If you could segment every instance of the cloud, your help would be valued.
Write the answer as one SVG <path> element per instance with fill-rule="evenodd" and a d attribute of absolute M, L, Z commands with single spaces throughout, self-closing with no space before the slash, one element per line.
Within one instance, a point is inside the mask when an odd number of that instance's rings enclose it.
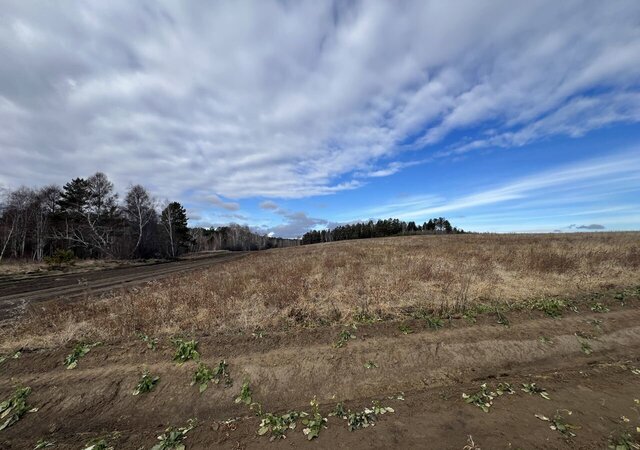
<path fill-rule="evenodd" d="M 604 225 L 598 224 L 592 224 L 588 225 L 583 225 L 575 227 L 578 229 L 589 230 L 604 230 L 606 227 Z"/>
<path fill-rule="evenodd" d="M 281 224 L 265 226 L 255 228 L 258 232 L 272 236 L 286 237 L 291 238 L 300 237 L 309 230 L 317 228 L 328 228 L 336 225 L 327 219 L 311 217 L 305 211 L 291 211 L 281 207 L 276 203 L 272 201 L 264 201 L 259 204 L 261 209 L 271 211 L 282 218 Z"/>
<path fill-rule="evenodd" d="M 226 202 L 222 200 L 219 196 L 215 195 L 211 195 L 209 198 L 210 203 L 214 205 L 216 207 L 225 209 L 231 211 L 236 211 L 240 209 L 240 204 L 236 202 Z"/>
<path fill-rule="evenodd" d="M 600 200 L 597 196 L 603 196 L 600 186 L 606 186 L 608 195 L 624 192 L 632 192 L 640 190 L 640 152 L 635 149 L 629 151 L 549 170 L 525 177 L 513 180 L 500 186 L 487 188 L 473 193 L 452 198 L 429 195 L 419 195 L 350 213 L 363 217 L 393 217 L 416 220 L 456 211 L 463 211 L 475 208 L 511 202 L 513 208 L 534 210 L 542 207 L 548 210 L 553 204 L 564 205 L 577 204 L 586 200 Z M 637 209 L 635 205 L 611 205 L 605 208 L 587 211 L 592 214 L 626 211 Z M 562 214 L 567 217 L 574 214 L 565 210 Z M 497 216 L 493 214 L 490 220 L 496 220 Z M 583 215 L 587 209 L 575 214 Z M 357 217 L 351 217 L 346 220 L 357 220 Z"/>
<path fill-rule="evenodd" d="M 234 213 L 232 214 L 222 214 L 218 217 L 229 219 L 232 221 L 245 221 L 249 220 L 249 217 L 243 214 Z"/>
<path fill-rule="evenodd" d="M 256 231 L 262 234 L 266 234 L 274 236 L 293 238 L 300 237 L 309 230 L 316 228 L 329 228 L 334 226 L 335 224 L 325 219 L 310 217 L 305 211 L 289 211 L 280 208 L 274 211 L 283 218 L 281 223 L 276 225 L 255 227 Z"/>
<path fill-rule="evenodd" d="M 370 177 L 372 178 L 389 176 L 397 173 L 406 168 L 426 163 L 431 160 L 426 159 L 424 160 L 411 161 L 405 162 L 401 162 L 395 161 L 391 162 L 384 167 L 370 170 L 369 171 L 356 173 L 355 176 Z"/>
<path fill-rule="evenodd" d="M 577 136 L 610 124 L 639 122 L 640 7 L 637 1 L 593 2 L 542 0 L 525 4 L 505 0 L 446 2 L 407 1 L 301 2 L 148 2 L 75 0 L 61 8 L 53 3 L 9 2 L 3 6 L 0 30 L 0 124 L 0 156 L 12 164 L 0 166 L 0 182 L 14 187 L 24 183 L 63 183 L 73 176 L 86 176 L 98 170 L 108 173 L 120 188 L 141 180 L 158 196 L 183 199 L 195 192 L 235 199 L 251 197 L 296 198 L 331 194 L 364 186 L 367 178 L 389 176 L 409 166 L 403 152 L 423 151 L 416 161 L 435 155 L 453 132 L 465 134 L 464 144 L 446 148 L 439 156 L 481 148 L 517 146 L 555 134 Z"/>
<path fill-rule="evenodd" d="M 262 201 L 259 206 L 261 209 L 268 210 L 277 210 L 279 207 L 275 202 L 271 201 Z"/>
<path fill-rule="evenodd" d="M 640 121 L 640 93 L 607 93 L 595 98 L 582 96 L 571 100 L 557 110 L 542 118 L 514 132 L 500 133 L 485 139 L 481 139 L 455 147 L 451 150 L 441 151 L 438 155 L 443 157 L 451 154 L 462 153 L 476 149 L 488 147 L 501 147 L 505 148 L 525 145 L 540 139 L 555 135 L 564 135 L 574 137 L 581 137 L 590 130 L 600 128 L 613 123 L 632 123 Z"/>

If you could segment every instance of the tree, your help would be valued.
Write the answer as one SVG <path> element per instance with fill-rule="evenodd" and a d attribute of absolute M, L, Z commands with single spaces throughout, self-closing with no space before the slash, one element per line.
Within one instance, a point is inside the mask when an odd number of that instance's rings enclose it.
<path fill-rule="evenodd" d="M 58 229 L 54 229 L 54 235 L 65 242 L 67 246 L 72 246 L 81 245 L 73 238 L 75 229 L 79 226 L 79 222 L 83 220 L 83 216 L 89 197 L 88 184 L 86 180 L 82 178 L 75 178 L 64 185 L 58 201 L 59 213 L 64 226 L 62 230 Z"/>
<path fill-rule="evenodd" d="M 12 224 L 11 229 L 13 230 L 11 242 L 11 252 L 13 257 L 24 258 L 27 245 L 27 239 L 29 235 L 29 231 L 33 221 L 33 206 L 36 193 L 31 189 L 23 186 L 14 191 L 9 194 L 7 208 L 4 214 Z"/>
<path fill-rule="evenodd" d="M 103 219 L 109 219 L 116 215 L 117 209 L 117 199 L 118 195 L 113 192 L 114 187 L 112 183 L 103 172 L 98 172 L 87 179 L 88 191 L 89 195 L 88 200 L 88 209 L 98 220 Z"/>
<path fill-rule="evenodd" d="M 299 245 L 300 241 L 296 239 L 283 239 L 260 234 L 243 225 L 232 224 L 216 229 L 189 229 L 186 211 L 178 202 L 166 203 L 160 218 L 155 202 L 142 185 L 132 185 L 121 202 L 113 184 L 104 173 L 98 172 L 87 178 L 74 178 L 62 187 L 51 185 L 36 189 L 23 187 L 9 191 L 0 187 L 0 262 L 8 257 L 40 260 L 58 250 L 73 250 L 75 257 L 105 257 L 120 258 L 158 256 L 176 257 L 183 251 L 222 249 L 229 250 L 252 250 Z M 375 228 L 372 222 L 345 229 L 344 238 L 366 237 L 373 234 Z M 318 243 L 334 240 L 330 230 L 316 231 Z"/>
<path fill-rule="evenodd" d="M 14 220 L 9 220 L 8 214 L 10 191 L 3 189 L 0 193 L 0 217 L 1 219 L 0 224 L 3 234 L 0 249 L 0 263 L 11 240 L 16 224 Z"/>
<path fill-rule="evenodd" d="M 436 224 L 435 224 L 433 219 L 429 219 L 424 228 L 428 231 L 435 231 L 436 228 Z"/>
<path fill-rule="evenodd" d="M 34 235 L 33 237 L 34 241 L 34 259 L 40 261 L 43 259 L 45 250 L 51 236 L 50 230 L 51 220 L 55 215 L 57 208 L 57 204 L 60 197 L 60 188 L 55 185 L 50 185 L 42 188 L 35 193 L 33 205 Z"/>
<path fill-rule="evenodd" d="M 338 226 L 331 230 L 324 230 L 321 232 L 316 230 L 312 230 L 304 234 L 301 241 L 302 245 L 323 242 L 336 241 L 350 239 L 358 239 L 376 237 L 394 236 L 408 234 L 430 234 L 435 232 L 440 233 L 464 233 L 463 230 L 452 227 L 449 221 L 441 217 L 435 219 L 431 219 L 421 226 L 417 226 L 415 222 L 411 221 L 407 223 L 398 219 L 389 219 L 379 220 L 376 222 L 370 221 L 366 223 L 357 223 Z"/>
<path fill-rule="evenodd" d="M 86 180 L 82 178 L 75 178 L 70 182 L 65 184 L 59 198 L 58 204 L 62 212 L 69 216 L 81 216 L 87 204 L 89 196 L 88 184 Z"/>
<path fill-rule="evenodd" d="M 64 186 L 60 201 L 60 205 L 65 217 L 65 228 L 64 233 L 57 232 L 57 236 L 65 239 L 68 243 L 88 249 L 90 252 L 94 252 L 111 257 L 115 257 L 115 227 L 118 217 L 117 195 L 113 191 L 113 185 L 104 173 L 98 172 L 85 180 L 79 177 Z"/>
<path fill-rule="evenodd" d="M 136 241 L 130 254 L 135 254 L 139 248 L 143 238 L 145 228 L 155 215 L 154 203 L 150 196 L 144 187 L 140 185 L 136 185 L 131 187 L 125 198 L 125 214 L 131 226 L 134 230 L 136 236 Z"/>
<path fill-rule="evenodd" d="M 180 249 L 188 244 L 189 240 L 188 217 L 184 208 L 179 202 L 170 202 L 163 210 L 161 214 L 161 224 L 166 234 L 169 244 L 169 255 L 174 258 L 178 256 Z"/>

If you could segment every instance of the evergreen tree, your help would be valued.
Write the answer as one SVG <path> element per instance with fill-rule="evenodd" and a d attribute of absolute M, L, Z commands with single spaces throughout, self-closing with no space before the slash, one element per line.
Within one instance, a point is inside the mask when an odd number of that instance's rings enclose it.
<path fill-rule="evenodd" d="M 190 241 L 188 225 L 188 217 L 185 209 L 179 202 L 170 202 L 163 210 L 161 214 L 161 223 L 165 231 L 169 244 L 169 249 L 168 254 L 172 257 L 177 257 L 181 250 L 187 247 Z"/>
<path fill-rule="evenodd" d="M 87 181 L 82 178 L 76 178 L 64 185 L 58 203 L 63 214 L 70 216 L 78 215 L 83 212 L 88 202 L 89 196 L 89 187 Z"/>

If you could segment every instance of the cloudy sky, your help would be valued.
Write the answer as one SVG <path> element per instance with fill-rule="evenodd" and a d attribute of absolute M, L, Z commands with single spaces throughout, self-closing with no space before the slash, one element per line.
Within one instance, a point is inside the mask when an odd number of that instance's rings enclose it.
<path fill-rule="evenodd" d="M 296 236 L 311 228 L 378 217 L 397 217 L 421 222 L 435 215 L 449 217 L 454 225 L 477 231 L 543 231 L 585 229 L 639 229 L 640 223 L 640 4 L 637 0 L 587 1 L 339 1 L 72 1 L 0 0 L 0 186 L 59 184 L 103 170 L 123 193 L 131 183 L 143 183 L 157 198 L 177 200 L 188 206 L 192 225 L 214 225 L 235 222 L 284 236 Z"/>

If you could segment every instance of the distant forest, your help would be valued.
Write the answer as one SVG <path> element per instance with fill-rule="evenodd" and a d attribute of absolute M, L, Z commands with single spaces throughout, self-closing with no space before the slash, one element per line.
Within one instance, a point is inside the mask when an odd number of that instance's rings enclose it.
<path fill-rule="evenodd" d="M 292 239 L 273 237 L 258 234 L 251 231 L 249 227 L 235 224 L 216 228 L 196 228 L 190 229 L 192 251 L 229 250 L 235 251 L 258 250 L 273 248 L 296 246 L 300 244 L 300 239 Z"/>
<path fill-rule="evenodd" d="M 415 222 L 405 222 L 398 219 L 391 219 L 363 222 L 352 224 L 338 226 L 330 230 L 313 230 L 304 234 L 302 238 L 302 245 L 344 240 L 419 234 L 453 234 L 464 233 L 464 230 L 453 227 L 447 219 L 440 217 L 432 219 L 417 226 Z"/>
<path fill-rule="evenodd" d="M 331 230 L 309 231 L 301 239 L 289 239 L 266 236 L 251 231 L 249 227 L 234 224 L 216 228 L 189 228 L 186 210 L 180 203 L 165 201 L 161 206 L 142 185 L 131 186 L 121 200 L 113 185 L 104 173 L 99 172 L 87 178 L 75 178 L 61 187 L 52 185 L 36 189 L 23 187 L 0 194 L 0 220 L 0 262 L 5 258 L 39 261 L 69 260 L 75 258 L 109 258 L 124 259 L 147 258 L 174 258 L 186 252 L 221 250 L 255 250 L 352 239 L 418 234 L 463 233 L 444 218 L 435 218 L 421 225 L 396 219 L 372 221 L 339 226 Z"/>
<path fill-rule="evenodd" d="M 114 190 L 113 184 L 104 173 L 99 172 L 87 178 L 75 178 L 61 187 L 52 185 L 37 189 L 22 187 L 12 191 L 0 192 L 0 262 L 4 258 L 39 261 L 50 259 L 69 260 L 75 258 L 115 258 L 122 259 L 145 258 L 174 258 L 185 252 L 207 250 L 254 250 L 300 244 L 298 240 L 278 239 L 253 233 L 246 227 L 235 225 L 213 229 L 189 228 L 186 209 L 179 203 L 166 201 L 161 206 L 142 185 L 131 186 L 121 200 Z"/>

